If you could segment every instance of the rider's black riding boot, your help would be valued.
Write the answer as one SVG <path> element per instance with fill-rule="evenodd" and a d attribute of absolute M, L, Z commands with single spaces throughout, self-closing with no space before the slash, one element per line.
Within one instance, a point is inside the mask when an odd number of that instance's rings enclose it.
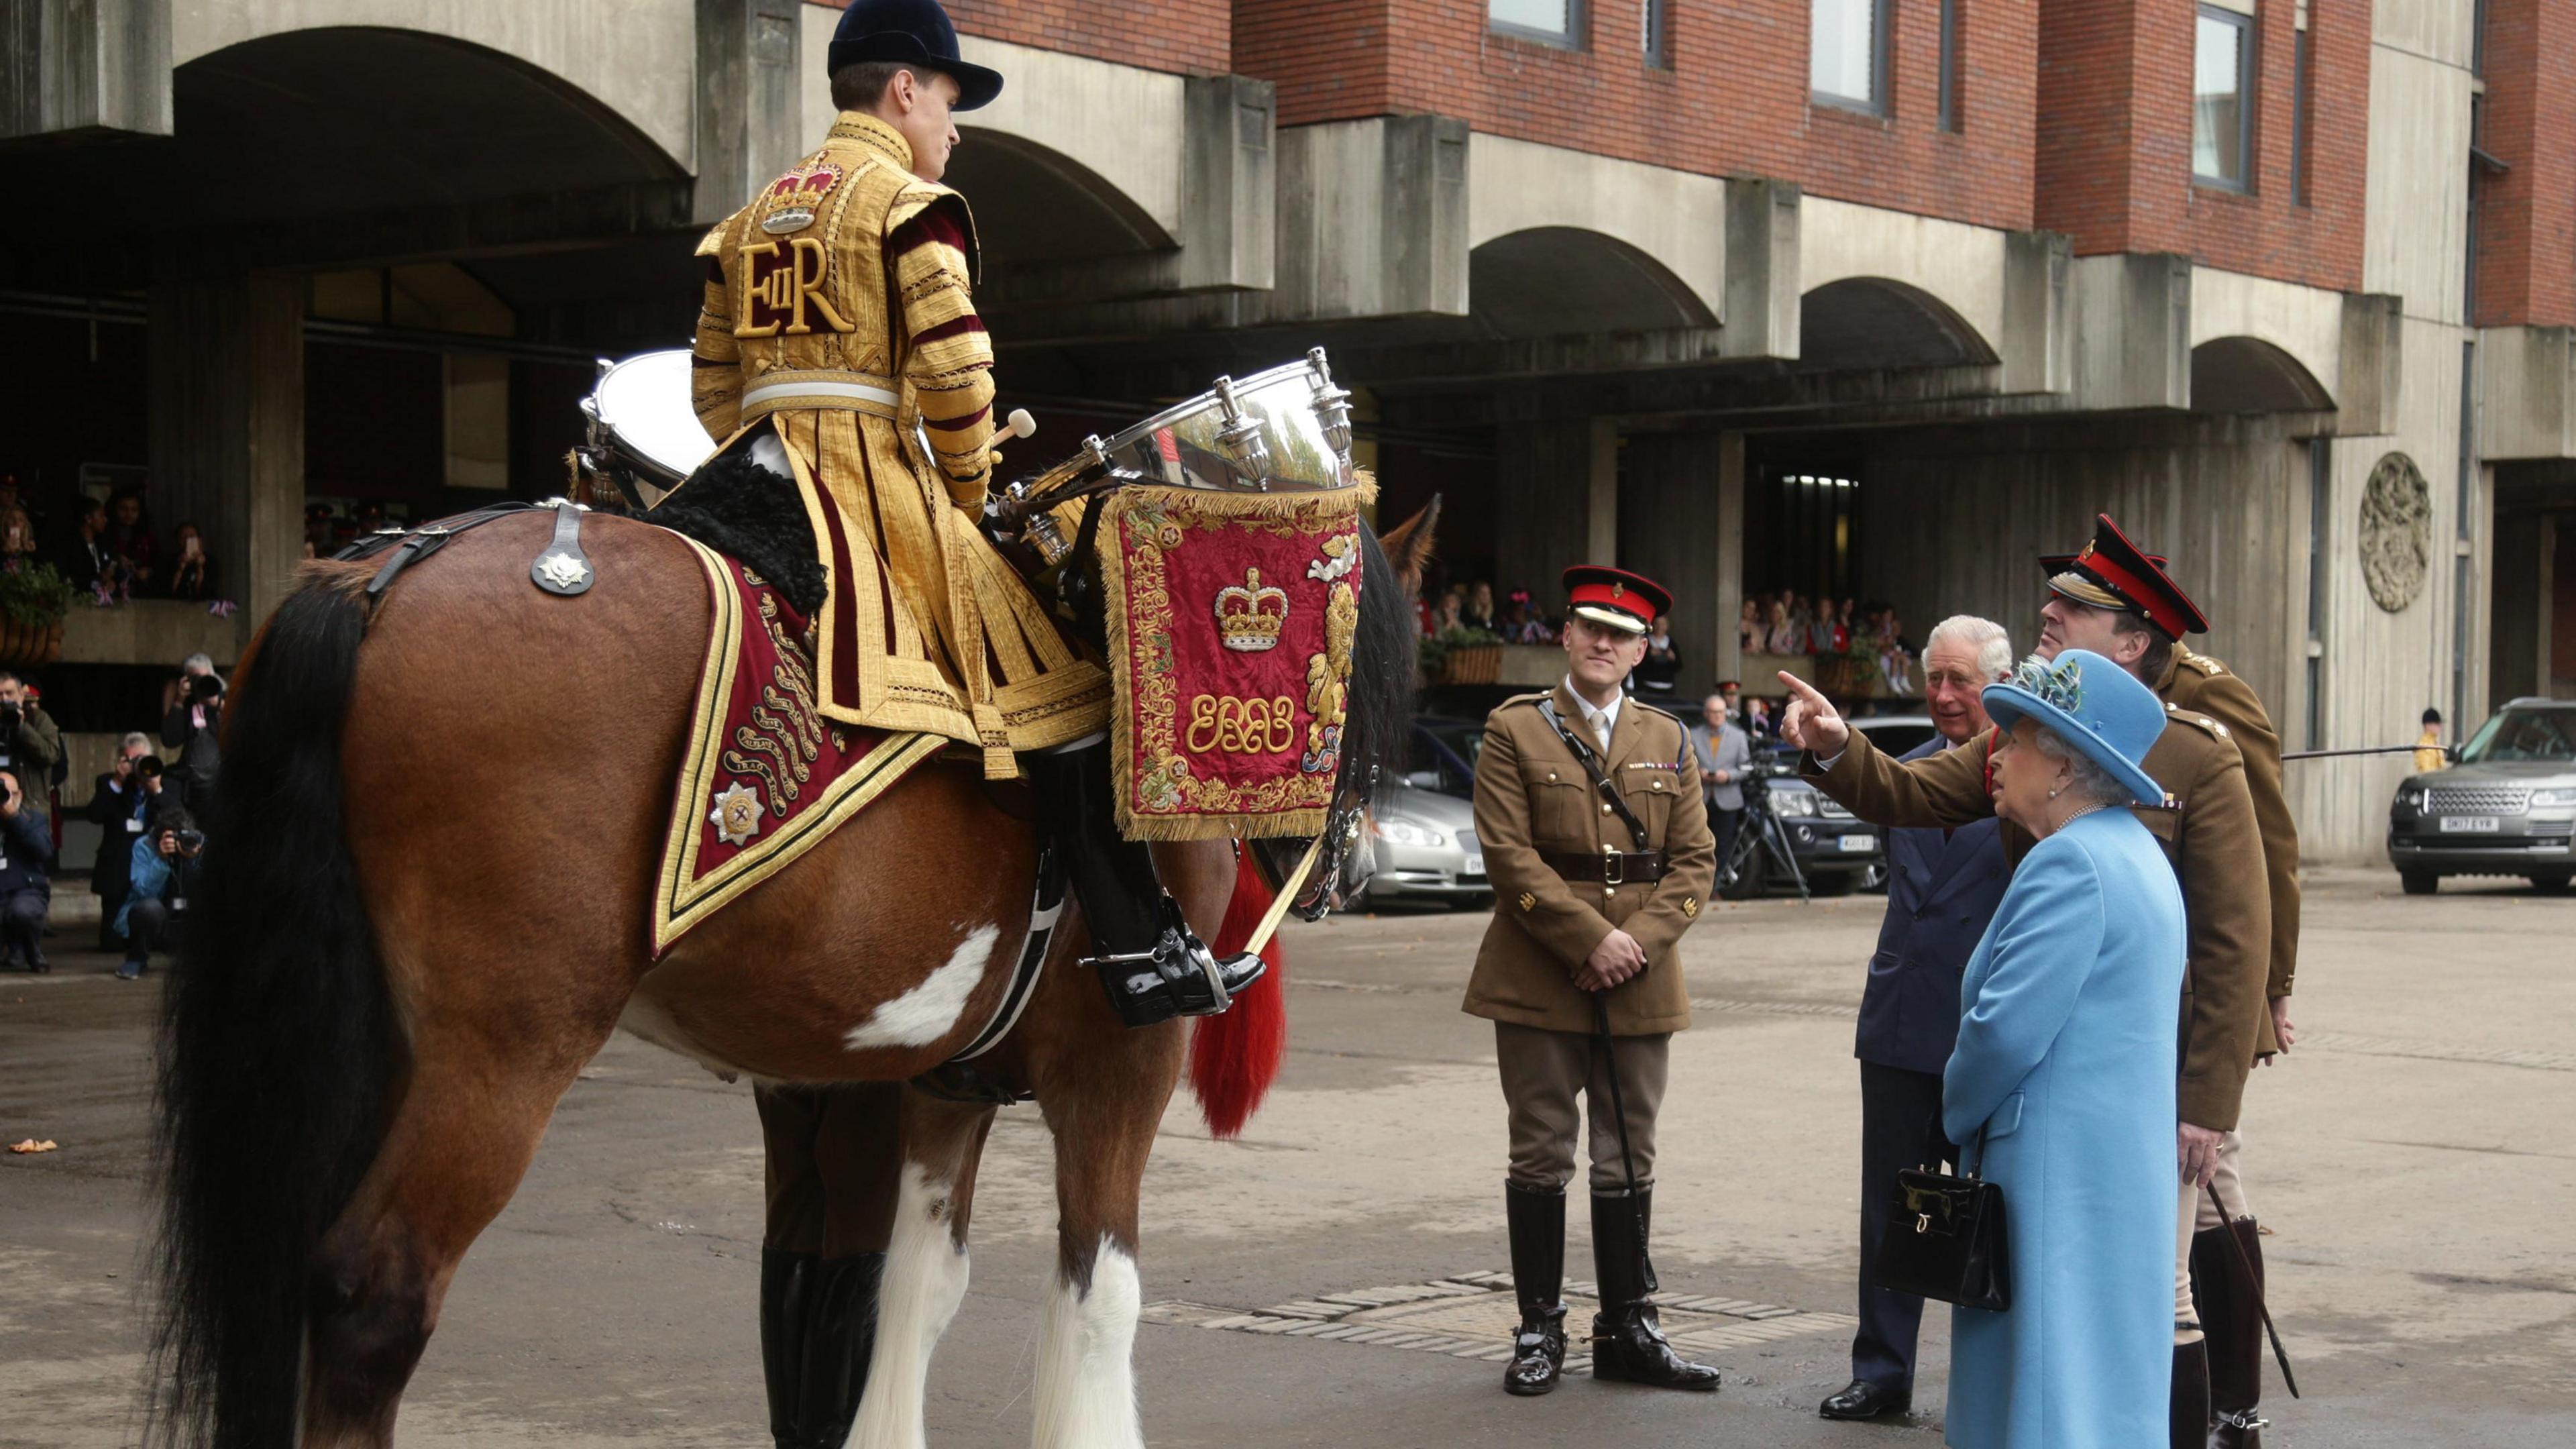
<path fill-rule="evenodd" d="M 1098 970 L 1115 1009 L 1128 1027 L 1148 1026 L 1178 1016 L 1218 1015 L 1267 969 L 1260 956 L 1245 952 L 1220 961 L 1188 929 L 1176 904 L 1161 887 L 1147 846 L 1120 838 L 1115 823 L 1107 741 L 1075 750 L 1020 755 L 1018 760 L 1034 786 L 1056 858 L 1064 864 L 1088 926 L 1095 954 L 1086 961 Z"/>
<path fill-rule="evenodd" d="M 1565 1191 L 1532 1189 L 1506 1181 L 1506 1199 L 1512 1274 L 1521 1317 L 1505 1379 L 1507 1393 L 1525 1396 L 1549 1393 L 1558 1382 L 1566 1347 L 1562 1293 L 1564 1255 Z"/>
<path fill-rule="evenodd" d="M 867 1379 L 878 1314 L 878 1292 L 886 1255 L 866 1253 L 822 1261 L 816 1265 L 802 1344 L 799 1449 L 841 1449 L 849 1437 Z"/>
<path fill-rule="evenodd" d="M 761 1262 L 760 1307 L 760 1337 L 770 1414 L 770 1429 L 778 1449 L 802 1449 L 805 1441 L 799 1418 L 806 1322 L 817 1260 L 814 1254 L 764 1247 Z"/>
<path fill-rule="evenodd" d="M 1650 1216 L 1651 1189 L 1641 1189 L 1632 1200 L 1623 1190 L 1592 1195 L 1592 1226 L 1601 1311 L 1593 1326 L 1593 1374 L 1595 1378 L 1698 1391 L 1712 1391 L 1720 1387 L 1717 1369 L 1686 1360 L 1674 1351 L 1660 1329 L 1657 1311 L 1648 1300 L 1656 1285 L 1647 1253 L 1646 1232 Z"/>
<path fill-rule="evenodd" d="M 2268 1425 L 2259 1415 L 2265 1341 L 2261 1302 L 2265 1278 L 2257 1224 L 2251 1216 L 2234 1219 L 2219 1227 L 2195 1231 L 2190 1258 L 2195 1300 L 2204 1327 L 2212 1419 L 2208 1449 L 2261 1449 L 2260 1429 Z"/>

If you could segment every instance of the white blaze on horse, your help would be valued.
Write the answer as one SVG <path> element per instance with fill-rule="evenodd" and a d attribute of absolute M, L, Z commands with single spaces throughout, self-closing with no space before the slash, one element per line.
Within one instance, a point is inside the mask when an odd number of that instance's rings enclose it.
<path fill-rule="evenodd" d="M 558 1100 L 619 1025 L 717 1069 L 780 1082 L 908 1081 L 942 1066 L 999 1015 L 1032 927 L 1036 829 L 995 799 L 974 764 L 922 763 L 777 872 L 654 953 L 657 870 L 714 607 L 696 546 L 650 523 L 594 512 L 578 530 L 590 572 L 579 599 L 548 597 L 529 578 L 557 515 L 534 509 L 462 532 L 376 597 L 374 561 L 314 564 L 242 660 L 187 961 L 169 987 L 161 1084 L 165 1200 L 154 1436 L 193 1449 L 383 1446 L 461 1257 L 514 1194 Z M 1130 1359 L 1139 1304 L 1138 1200 L 1149 1149 L 1188 1050 L 1180 1023 L 1124 1028 L 1070 928 L 1057 932 L 1015 1027 L 975 1067 L 1031 1091 L 1055 1139 L 1061 1246 L 1038 1367 L 1035 1443 L 1065 1448 L 1140 1444 Z M 964 1294 L 975 1175 L 994 1107 L 902 1090 L 899 1188 L 857 1445 L 920 1445 L 927 1363 Z M 1409 594 L 1428 528 L 1363 540 L 1361 609 L 1335 808 L 1350 811 L 1401 749 L 1413 653 Z M 1156 847 L 1158 863 L 1196 929 L 1213 937 L 1239 876 L 1222 841 Z M 1201 1032 L 1278 1033 L 1238 1008 Z M 1241 1043 L 1219 1039 L 1212 1058 L 1242 1061 Z"/>

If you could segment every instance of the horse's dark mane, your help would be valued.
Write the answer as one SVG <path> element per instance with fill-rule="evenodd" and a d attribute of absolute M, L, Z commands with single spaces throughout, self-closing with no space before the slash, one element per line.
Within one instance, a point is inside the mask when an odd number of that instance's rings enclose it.
<path fill-rule="evenodd" d="M 1408 752 L 1412 720 L 1416 650 L 1413 612 L 1404 589 L 1373 530 L 1361 528 L 1363 557 L 1359 623 L 1354 647 L 1341 779 L 1348 784 L 1366 786 L 1374 769 L 1373 794 L 1383 794 L 1401 779 Z"/>

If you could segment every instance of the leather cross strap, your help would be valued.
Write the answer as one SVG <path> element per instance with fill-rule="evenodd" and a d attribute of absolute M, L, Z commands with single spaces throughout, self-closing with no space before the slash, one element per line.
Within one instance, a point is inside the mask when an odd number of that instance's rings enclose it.
<path fill-rule="evenodd" d="M 1622 820 L 1632 835 L 1637 852 L 1652 852 L 1652 844 L 1649 832 L 1606 775 L 1592 747 L 1581 740 L 1567 727 L 1549 699 L 1543 698 L 1537 703 L 1543 717 L 1573 753 L 1605 805 Z"/>
<path fill-rule="evenodd" d="M 1624 854 L 1610 852 L 1594 853 L 1541 851 L 1541 859 L 1562 878 L 1570 882 L 1618 884 L 1645 884 L 1659 881 L 1671 872 L 1669 858 L 1663 850 Z"/>

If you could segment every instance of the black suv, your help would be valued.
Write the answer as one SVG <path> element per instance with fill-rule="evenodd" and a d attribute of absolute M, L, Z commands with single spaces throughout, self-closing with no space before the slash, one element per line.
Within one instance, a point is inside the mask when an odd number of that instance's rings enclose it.
<path fill-rule="evenodd" d="M 2576 729 L 2576 702 L 2529 697 L 2509 701 L 2461 749 L 2454 767 L 2411 775 L 2398 789 L 2391 810 L 2388 850 L 2407 894 L 2431 894 L 2447 875 L 2521 875 L 2544 891 L 2565 891 L 2576 873 Z"/>

